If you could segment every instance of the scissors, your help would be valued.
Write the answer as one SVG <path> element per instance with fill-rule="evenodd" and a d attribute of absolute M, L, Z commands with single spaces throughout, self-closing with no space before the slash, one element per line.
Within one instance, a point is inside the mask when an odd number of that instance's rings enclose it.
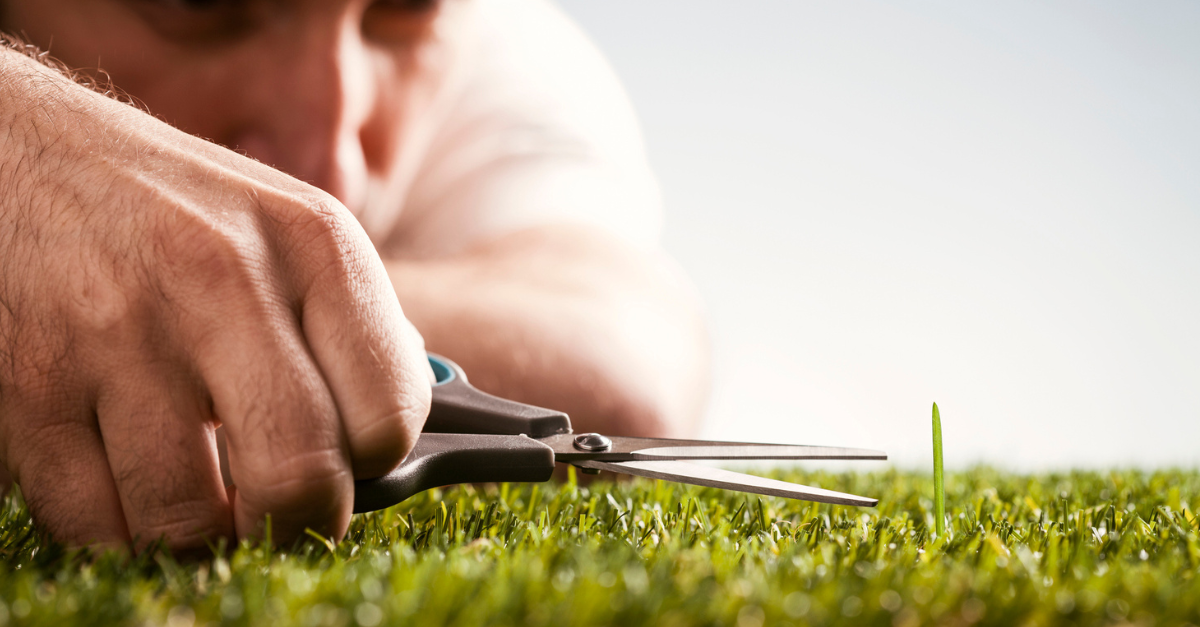
<path fill-rule="evenodd" d="M 873 507 L 878 500 L 691 463 L 686 460 L 887 460 L 885 452 L 851 448 L 606 436 L 598 433 L 574 434 L 567 414 L 501 398 L 473 388 L 462 368 L 445 357 L 428 353 L 428 360 L 436 376 L 430 413 L 414 449 L 396 469 L 381 478 L 355 481 L 354 512 L 359 513 L 387 508 L 427 489 L 462 483 L 493 482 L 543 482 L 550 479 L 557 463 L 571 464 L 589 474 L 604 471 L 738 491 L 825 503 Z"/>

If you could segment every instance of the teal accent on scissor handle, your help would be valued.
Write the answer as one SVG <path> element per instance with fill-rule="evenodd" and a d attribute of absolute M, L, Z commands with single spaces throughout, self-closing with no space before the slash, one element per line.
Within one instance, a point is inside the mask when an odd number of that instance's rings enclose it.
<path fill-rule="evenodd" d="M 427 353 L 427 357 L 430 365 L 435 375 L 435 386 L 439 386 L 448 383 L 456 378 L 454 369 L 445 358 L 432 354 Z"/>
<path fill-rule="evenodd" d="M 479 390 L 470 384 L 464 371 L 453 361 L 439 355 L 428 353 L 429 362 L 434 369 L 438 382 L 434 387 L 430 413 L 423 429 L 423 433 L 448 433 L 513 435 L 524 434 L 534 438 L 571 432 L 571 423 L 566 413 L 500 398 Z"/>

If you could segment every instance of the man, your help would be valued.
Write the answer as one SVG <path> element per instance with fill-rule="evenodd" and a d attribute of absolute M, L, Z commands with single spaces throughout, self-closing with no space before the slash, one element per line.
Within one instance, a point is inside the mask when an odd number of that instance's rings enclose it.
<path fill-rule="evenodd" d="M 0 0 L 0 28 L 26 42 L 0 49 L 0 455 L 43 528 L 69 543 L 166 541 L 177 550 L 197 549 L 213 538 L 254 536 L 270 514 L 275 538 L 287 541 L 309 528 L 339 538 L 348 526 L 354 479 L 381 476 L 403 460 L 427 416 L 430 394 L 425 348 L 458 360 L 481 389 L 570 412 L 577 429 L 656 435 L 680 435 L 695 425 L 706 375 L 703 331 L 690 291 L 656 245 L 658 204 L 632 115 L 613 76 L 577 30 L 541 0 Z M 29 56 L 43 50 L 93 86 L 111 83 L 146 111 L 86 89 Z M 226 432 L 234 489 L 222 485 L 214 431 Z"/>

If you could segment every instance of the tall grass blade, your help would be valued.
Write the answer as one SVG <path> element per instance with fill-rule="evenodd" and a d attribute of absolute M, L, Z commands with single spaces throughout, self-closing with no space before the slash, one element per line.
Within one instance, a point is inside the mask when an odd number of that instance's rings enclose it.
<path fill-rule="evenodd" d="M 935 529 L 939 538 L 944 537 L 946 521 L 942 439 L 942 432 L 940 414 L 937 404 L 933 403 L 932 413 L 933 435 L 934 492 L 935 518 Z"/>

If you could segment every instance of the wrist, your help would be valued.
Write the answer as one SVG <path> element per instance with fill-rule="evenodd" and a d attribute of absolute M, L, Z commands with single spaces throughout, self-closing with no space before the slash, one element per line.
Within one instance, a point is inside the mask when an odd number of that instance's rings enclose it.
<path fill-rule="evenodd" d="M 10 128 L 14 121 L 16 100 L 14 92 L 18 87 L 17 82 L 14 78 L 22 69 L 25 59 L 23 55 L 7 46 L 7 40 L 0 37 L 0 128 Z M 0 134 L 0 145 L 7 149 L 7 140 L 11 133 Z M 0 153 L 0 158 L 9 151 L 5 151 Z"/>
<path fill-rule="evenodd" d="M 5 131 L 0 133 L 0 259 L 5 260 L 0 272 L 0 337 L 12 339 L 4 332 L 16 314 L 21 294 L 26 294 L 36 279 L 42 260 L 37 252 L 38 236 L 45 234 L 48 207 L 66 206 L 62 203 L 47 202 L 50 196 L 66 191 L 72 193 L 63 186 L 61 176 L 72 169 L 72 163 L 63 156 L 70 150 L 62 145 L 65 134 L 70 132 L 72 116 L 63 114 L 79 109 L 72 82 L 54 69 L 41 63 L 32 48 L 29 52 L 11 49 L 12 41 L 4 38 L 0 43 L 0 128 Z M 6 348 L 0 345 L 0 358 Z"/>
<path fill-rule="evenodd" d="M 61 81 L 69 82 L 66 78 L 27 53 L 13 48 L 11 40 L 0 38 L 0 128 L 8 129 L 7 133 L 0 134 L 0 144 L 3 148 L 0 159 L 10 166 L 22 158 L 21 152 L 29 147 L 30 123 L 38 116 L 45 117 L 46 110 L 64 99 L 61 95 L 52 96 L 45 91 L 52 89 L 62 92 L 61 86 L 54 83 Z"/>

